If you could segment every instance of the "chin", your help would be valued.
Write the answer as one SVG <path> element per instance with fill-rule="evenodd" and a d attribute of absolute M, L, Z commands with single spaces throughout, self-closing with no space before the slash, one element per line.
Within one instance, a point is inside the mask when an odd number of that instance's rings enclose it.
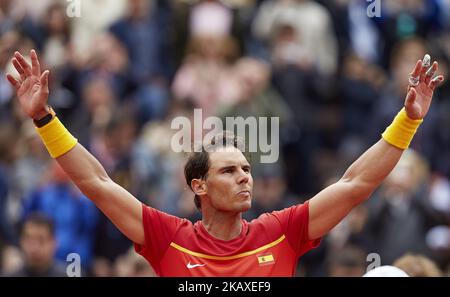
<path fill-rule="evenodd" d="M 243 202 L 240 206 L 240 212 L 245 212 L 251 209 L 251 200 Z"/>

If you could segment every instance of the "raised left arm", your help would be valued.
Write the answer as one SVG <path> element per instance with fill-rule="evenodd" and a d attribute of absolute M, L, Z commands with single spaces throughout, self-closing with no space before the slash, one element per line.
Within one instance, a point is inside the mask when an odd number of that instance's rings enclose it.
<path fill-rule="evenodd" d="M 403 124 L 403 128 L 410 128 L 423 119 L 427 113 L 430 105 L 434 89 L 443 81 L 443 75 L 432 78 L 438 67 L 437 61 L 429 68 L 429 56 L 425 55 L 424 62 L 420 59 L 410 75 L 410 86 L 405 101 L 405 111 L 400 113 L 378 142 L 361 155 L 348 169 L 340 180 L 321 191 L 309 201 L 309 222 L 308 237 L 312 240 L 323 236 L 335 226 L 357 205 L 367 199 L 393 169 L 399 160 L 410 139 L 403 139 L 403 131 L 398 134 L 398 127 L 393 125 Z"/>

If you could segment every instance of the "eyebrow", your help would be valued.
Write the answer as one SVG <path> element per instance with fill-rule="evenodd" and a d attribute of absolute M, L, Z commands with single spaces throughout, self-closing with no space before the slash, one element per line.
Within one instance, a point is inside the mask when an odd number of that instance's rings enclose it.
<path fill-rule="evenodd" d="M 233 169 L 238 166 L 236 165 L 227 165 L 229 166 L 225 166 L 218 168 L 218 171 L 222 171 L 230 169 Z M 245 164 L 241 166 L 243 167 L 241 168 L 247 169 L 251 169 L 251 165 L 247 164 Z"/>

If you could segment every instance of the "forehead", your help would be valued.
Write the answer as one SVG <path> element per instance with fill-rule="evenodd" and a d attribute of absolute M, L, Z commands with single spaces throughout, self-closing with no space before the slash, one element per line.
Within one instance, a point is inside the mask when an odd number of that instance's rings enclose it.
<path fill-rule="evenodd" d="M 23 235 L 46 235 L 51 236 L 51 234 L 50 230 L 48 226 L 44 224 L 38 224 L 31 222 L 27 222 L 23 227 Z"/>
<path fill-rule="evenodd" d="M 221 148 L 209 154 L 210 164 L 210 169 L 217 169 L 226 166 L 240 166 L 249 165 L 249 163 L 241 151 L 234 147 L 227 147 L 225 148 Z"/>

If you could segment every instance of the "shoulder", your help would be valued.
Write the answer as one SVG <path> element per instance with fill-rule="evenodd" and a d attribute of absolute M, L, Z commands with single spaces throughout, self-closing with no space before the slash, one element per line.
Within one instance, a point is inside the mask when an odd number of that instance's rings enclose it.
<path fill-rule="evenodd" d="M 144 226 L 144 230 L 148 236 L 148 238 L 153 237 L 157 234 L 156 238 L 165 238 L 166 240 L 170 240 L 177 234 L 181 233 L 185 233 L 194 228 L 192 222 L 187 219 L 178 217 L 156 209 L 146 205 L 142 203 L 142 217 Z"/>
<path fill-rule="evenodd" d="M 185 223 L 189 224 L 190 222 L 189 220 L 175 216 L 152 207 L 145 204 L 142 204 L 142 209 L 144 221 L 147 219 L 158 219 L 156 220 L 175 222 L 178 224 Z"/>
<path fill-rule="evenodd" d="M 309 215 L 309 205 L 308 201 L 302 204 L 298 204 L 278 210 L 262 214 L 257 218 L 251 221 L 250 224 L 254 226 L 258 226 L 259 225 L 271 228 L 278 225 L 282 228 L 286 228 L 288 224 L 294 223 L 300 221 L 307 220 Z"/>

